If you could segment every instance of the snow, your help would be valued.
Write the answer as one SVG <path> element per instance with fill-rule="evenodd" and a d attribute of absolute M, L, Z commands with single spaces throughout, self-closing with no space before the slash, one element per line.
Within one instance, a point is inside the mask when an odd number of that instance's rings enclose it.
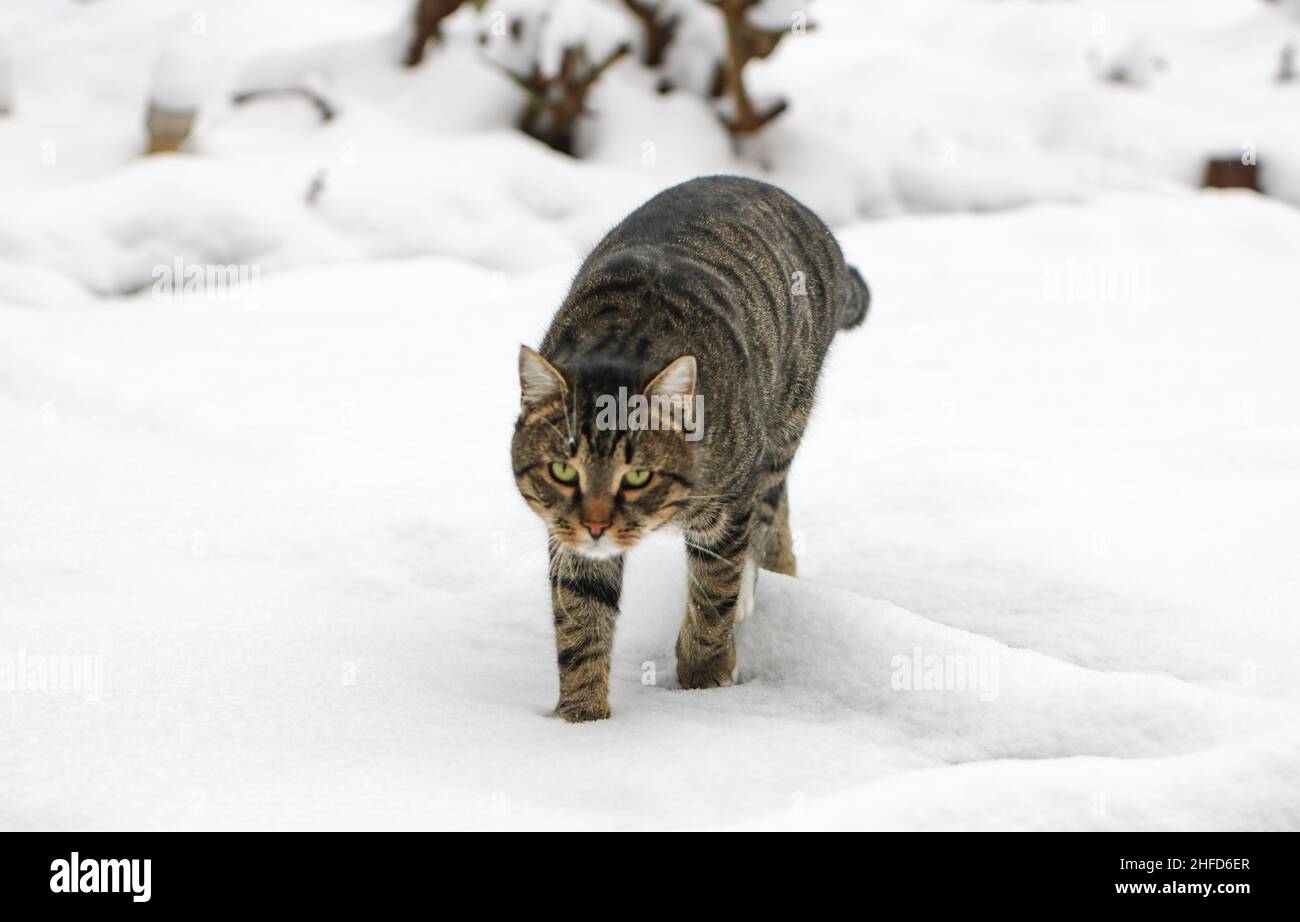
<path fill-rule="evenodd" d="M 1119 829 L 1298 828 L 1300 512 L 1299 314 L 1300 156 L 1292 87 L 1272 84 L 1278 50 L 1300 21 L 1257 2 L 1029 3 L 814 3 L 811 30 L 752 67 L 755 95 L 786 95 L 792 108 L 736 155 L 709 103 L 690 91 L 655 95 L 656 77 L 629 56 L 597 85 L 576 161 L 511 131 L 519 95 L 477 48 L 486 19 L 461 10 L 416 72 L 398 68 L 406 3 L 229 4 L 208 16 L 193 155 L 139 158 L 157 55 L 194 25 L 184 3 L 6 3 L 0 29 L 13 60 L 14 110 L 0 124 L 0 566 L 0 828 L 648 828 Z M 672 647 L 686 596 L 681 541 L 659 535 L 631 557 L 615 651 L 611 721 L 571 726 L 548 716 L 557 695 L 542 528 L 517 496 L 508 465 L 519 342 L 536 345 L 586 248 L 631 207 L 667 184 L 709 170 L 750 171 L 786 185 L 826 215 L 874 290 L 868 323 L 837 340 L 790 487 L 800 579 L 761 573 L 754 611 L 740 630 L 740 685 L 691 693 L 675 687 Z M 1254 143 L 1274 196 L 1193 190 L 1207 149 L 1234 151 Z M 158 296 L 155 272 L 175 264 L 255 269 L 240 291 Z M 1142 89 L 1102 81 L 1093 67 L 1138 46 L 1168 62 Z M 312 85 L 340 112 L 327 123 L 298 98 L 228 106 L 225 89 Z M 40 669 L 65 657 L 102 668 L 102 685 L 40 690 Z"/>
<path fill-rule="evenodd" d="M 724 18 L 713 7 L 685 0 L 665 0 L 660 8 L 662 19 L 676 18 L 677 24 L 674 38 L 665 52 L 664 73 L 674 85 L 687 90 L 697 96 L 704 96 L 709 92 L 715 78 L 717 49 L 725 47 L 726 35 Z"/>
<path fill-rule="evenodd" d="M 542 74 L 548 76 L 559 76 L 565 51 L 571 48 L 585 48 L 588 60 L 594 64 L 605 60 L 623 46 L 632 46 L 636 40 L 636 22 L 610 5 L 594 3 L 590 0 L 556 0 L 548 15 L 539 39 L 540 45 L 538 56 Z"/>
<path fill-rule="evenodd" d="M 798 0 L 765 0 L 748 10 L 747 21 L 757 28 L 778 31 L 788 29 L 802 17 L 807 17 L 809 12 L 808 5 Z"/>
<path fill-rule="evenodd" d="M 1040 207 L 996 217 L 929 217 L 853 226 L 841 237 L 877 287 L 871 322 L 839 342 L 791 488 L 802 578 L 761 575 L 755 613 L 741 631 L 741 686 L 700 693 L 672 688 L 672 639 L 685 597 L 680 547 L 665 537 L 633 556 L 615 659 L 612 721 L 574 727 L 545 717 L 555 695 L 542 533 L 514 492 L 504 453 L 515 405 L 514 346 L 542 329 L 570 266 L 497 276 L 463 261 L 426 258 L 297 270 L 262 281 L 255 308 L 194 299 L 4 310 L 2 422 L 13 446 L 0 471 L 4 651 L 103 657 L 103 696 L 27 691 L 0 695 L 13 745 L 0 758 L 7 784 L 0 812 L 7 827 L 619 826 L 1148 827 L 1295 825 L 1297 804 L 1295 569 L 1300 417 L 1294 405 L 1297 278 L 1277 271 L 1279 253 L 1300 243 L 1300 215 L 1242 195 L 1205 194 Z M 1056 265 L 1140 252 L 1152 285 L 1133 301 L 1075 287 L 1056 304 L 1041 294 Z M 961 691 L 894 690 L 895 657 L 916 654 L 995 662 L 996 683 Z M 1186 274 L 1214 254 L 1222 272 Z"/>
<path fill-rule="evenodd" d="M 150 101 L 164 111 L 172 113 L 187 113 L 195 111 L 213 93 L 210 85 L 213 71 L 212 62 L 206 59 L 208 45 L 205 33 L 191 31 L 172 38 L 163 46 L 156 61 L 151 82 Z"/>

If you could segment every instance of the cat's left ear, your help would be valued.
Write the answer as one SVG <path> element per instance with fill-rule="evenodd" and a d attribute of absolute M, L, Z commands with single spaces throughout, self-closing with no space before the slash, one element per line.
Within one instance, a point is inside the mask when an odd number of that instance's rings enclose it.
<path fill-rule="evenodd" d="M 567 392 L 567 387 L 560 372 L 539 353 L 525 345 L 521 345 L 519 357 L 519 372 L 521 391 L 521 402 L 523 406 L 536 405 L 554 398 L 564 398 Z"/>
<path fill-rule="evenodd" d="M 688 399 L 694 396 L 697 382 L 697 365 L 694 355 L 685 355 L 673 361 L 657 374 L 644 389 L 647 396 L 656 395 L 672 398 Z"/>

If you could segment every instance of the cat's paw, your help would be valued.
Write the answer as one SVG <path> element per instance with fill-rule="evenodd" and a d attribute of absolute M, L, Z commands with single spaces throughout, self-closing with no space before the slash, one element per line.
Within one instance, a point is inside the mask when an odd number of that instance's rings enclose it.
<path fill-rule="evenodd" d="M 578 701 L 576 702 L 561 702 L 556 708 L 555 715 L 570 723 L 577 723 L 607 719 L 611 716 L 611 711 L 607 702 Z"/>
<path fill-rule="evenodd" d="M 728 687 L 734 684 L 736 675 L 736 667 L 733 656 L 730 661 L 718 660 L 702 663 L 678 663 L 677 672 L 679 683 L 683 689 L 699 689 L 719 687 Z"/>

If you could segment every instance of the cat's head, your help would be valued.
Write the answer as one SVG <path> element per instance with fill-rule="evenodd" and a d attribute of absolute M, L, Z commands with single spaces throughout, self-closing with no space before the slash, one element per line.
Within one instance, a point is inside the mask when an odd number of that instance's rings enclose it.
<path fill-rule="evenodd" d="M 703 419 L 696 387 L 696 358 L 683 355 L 663 368 L 647 370 L 615 360 L 589 360 L 572 367 L 558 368 L 526 345 L 520 352 L 521 411 L 512 445 L 512 461 L 518 487 L 528 505 L 546 522 L 552 539 L 588 557 L 612 557 L 634 547 L 645 535 L 670 521 L 692 497 Z"/>

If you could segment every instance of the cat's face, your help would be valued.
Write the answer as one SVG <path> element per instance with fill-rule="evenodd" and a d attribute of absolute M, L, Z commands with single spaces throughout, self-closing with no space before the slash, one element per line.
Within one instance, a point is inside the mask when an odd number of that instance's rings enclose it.
<path fill-rule="evenodd" d="M 512 443 L 512 461 L 518 487 L 527 504 L 546 522 L 552 539 L 588 557 L 611 557 L 631 549 L 647 534 L 672 520 L 691 498 L 699 448 L 674 421 L 661 415 L 648 420 L 645 426 L 609 427 L 610 415 L 600 416 L 609 396 L 617 396 L 617 376 L 575 369 L 559 370 L 526 346 L 520 353 L 521 413 Z M 695 398 L 695 358 L 686 355 L 649 380 L 630 385 L 629 394 L 672 396 L 683 402 Z"/>

